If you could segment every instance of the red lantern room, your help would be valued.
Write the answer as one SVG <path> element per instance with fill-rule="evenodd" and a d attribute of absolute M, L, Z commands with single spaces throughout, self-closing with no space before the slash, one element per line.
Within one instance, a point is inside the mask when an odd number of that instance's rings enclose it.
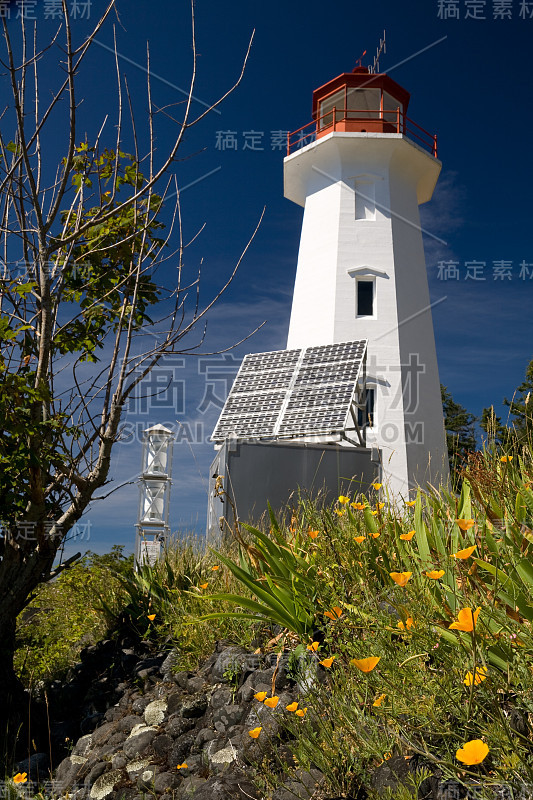
<path fill-rule="evenodd" d="M 391 134 L 401 134 L 413 140 L 437 157 L 436 137 L 408 118 L 406 114 L 410 98 L 409 93 L 385 73 L 379 74 L 371 73 L 365 66 L 358 66 L 350 73 L 343 73 L 314 91 L 313 96 L 313 121 L 288 135 L 288 155 L 314 141 L 334 132 L 345 132 Z"/>
<path fill-rule="evenodd" d="M 359 132 L 400 133 L 404 132 L 404 120 L 410 98 L 410 94 L 386 74 L 371 74 L 366 67 L 358 66 L 350 73 L 343 73 L 313 92 L 313 118 L 317 123 L 317 137 L 321 137 L 335 130 L 341 132 Z"/>

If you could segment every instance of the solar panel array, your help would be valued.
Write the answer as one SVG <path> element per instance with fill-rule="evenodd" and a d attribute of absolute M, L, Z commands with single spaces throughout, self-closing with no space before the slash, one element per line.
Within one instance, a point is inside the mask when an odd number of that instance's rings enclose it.
<path fill-rule="evenodd" d="M 260 438 L 292 438 L 307 435 L 319 435 L 342 432 L 346 427 L 350 408 L 355 392 L 366 350 L 367 340 L 248 355 L 244 359 L 211 438 L 216 442 L 229 438 L 249 439 Z"/>

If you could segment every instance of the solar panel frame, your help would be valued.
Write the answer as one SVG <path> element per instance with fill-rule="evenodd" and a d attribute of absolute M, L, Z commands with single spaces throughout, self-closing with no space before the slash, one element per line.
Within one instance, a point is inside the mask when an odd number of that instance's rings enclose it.
<path fill-rule="evenodd" d="M 308 436 L 341 435 L 349 426 L 350 412 L 365 363 L 367 340 L 356 341 L 247 355 L 243 361 L 211 437 L 211 441 L 220 442 L 228 438 L 245 439 L 292 439 Z"/>

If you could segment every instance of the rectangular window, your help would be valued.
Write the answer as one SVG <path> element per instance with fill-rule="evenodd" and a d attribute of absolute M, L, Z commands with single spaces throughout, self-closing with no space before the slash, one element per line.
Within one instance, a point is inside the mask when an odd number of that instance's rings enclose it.
<path fill-rule="evenodd" d="M 374 316 L 374 280 L 363 280 L 361 279 L 356 281 L 357 291 L 357 316 L 360 317 Z"/>
<path fill-rule="evenodd" d="M 367 387 L 366 392 L 366 405 L 365 409 L 358 409 L 358 426 L 362 429 L 375 427 L 375 388 L 371 388 Z"/>
<path fill-rule="evenodd" d="M 347 92 L 347 107 L 348 111 L 347 116 L 350 119 L 367 119 L 372 118 L 379 119 L 381 116 L 381 98 L 379 89 L 374 89 L 350 88 Z"/>
<path fill-rule="evenodd" d="M 333 123 L 333 109 L 335 109 L 336 121 L 340 120 L 344 117 L 345 95 L 345 90 L 343 89 L 326 98 L 320 103 L 319 112 L 320 119 L 319 126 L 321 130 L 332 125 Z"/>
<path fill-rule="evenodd" d="M 400 110 L 400 123 L 402 122 L 403 106 L 400 102 L 387 93 L 383 93 L 383 107 L 384 111 L 383 118 L 388 121 L 393 122 L 397 122 L 398 112 L 398 107 Z"/>

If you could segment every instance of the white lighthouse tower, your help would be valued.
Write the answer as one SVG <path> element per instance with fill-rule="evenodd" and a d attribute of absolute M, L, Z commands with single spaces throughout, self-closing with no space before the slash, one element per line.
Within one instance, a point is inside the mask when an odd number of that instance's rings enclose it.
<path fill-rule="evenodd" d="M 366 445 L 381 449 L 384 482 L 395 496 L 407 498 L 408 491 L 418 485 L 437 484 L 448 481 L 448 463 L 435 344 L 418 206 L 430 200 L 442 165 L 437 158 L 436 139 L 406 117 L 410 94 L 385 74 L 373 74 L 360 65 L 351 73 L 342 74 L 313 93 L 313 122 L 289 136 L 289 151 L 284 163 L 285 197 L 305 208 L 301 237 L 287 349 L 368 339 L 367 386 L 367 407 L 362 420 L 366 425 Z"/>

